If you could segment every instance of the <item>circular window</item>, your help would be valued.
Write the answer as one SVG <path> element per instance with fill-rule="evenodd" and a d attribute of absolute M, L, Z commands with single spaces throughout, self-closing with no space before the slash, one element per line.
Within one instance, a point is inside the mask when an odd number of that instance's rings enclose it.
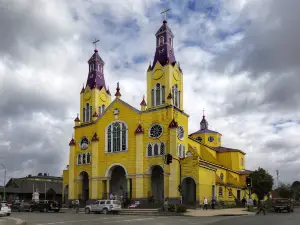
<path fill-rule="evenodd" d="M 149 136 L 152 138 L 157 138 L 161 136 L 163 132 L 163 128 L 162 126 L 158 124 L 155 124 L 151 126 L 149 132 Z"/>
<path fill-rule="evenodd" d="M 185 139 L 184 138 L 184 130 L 182 126 L 178 126 L 177 131 L 177 137 L 181 140 Z"/>
<path fill-rule="evenodd" d="M 202 142 L 202 138 L 201 137 L 197 137 L 196 140 L 200 142 Z"/>
<path fill-rule="evenodd" d="M 81 149 L 83 150 L 87 149 L 89 144 L 89 141 L 86 137 L 82 137 L 80 143 L 79 144 Z"/>
<path fill-rule="evenodd" d="M 214 139 L 211 135 L 208 139 L 209 142 L 213 142 L 214 140 Z"/>

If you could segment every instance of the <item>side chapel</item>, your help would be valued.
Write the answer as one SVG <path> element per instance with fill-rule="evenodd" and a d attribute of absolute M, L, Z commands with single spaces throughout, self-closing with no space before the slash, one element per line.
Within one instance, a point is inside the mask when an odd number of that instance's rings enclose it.
<path fill-rule="evenodd" d="M 141 204 L 147 204 L 151 198 L 158 203 L 162 202 L 164 198 L 168 198 L 170 203 L 181 202 L 185 204 L 193 204 L 203 201 L 204 197 L 227 201 L 241 199 L 246 195 L 245 178 L 250 171 L 245 170 L 245 153 L 240 150 L 222 146 L 222 134 L 216 131 L 210 130 L 204 114 L 198 131 L 188 135 L 188 127 L 189 115 L 184 110 L 183 70 L 175 58 L 173 42 L 174 36 L 165 19 L 155 35 L 156 47 L 153 63 L 149 65 L 146 76 L 147 88 L 146 98 L 141 98 L 140 110 L 123 101 L 119 82 L 113 97 L 105 81 L 104 70 L 105 63 L 96 49 L 88 62 L 88 75 L 86 84 L 80 92 L 80 115 L 75 118 L 74 135 L 69 144 L 69 165 L 63 172 L 63 195 L 64 203 L 74 199 L 79 199 L 85 201 L 108 198 L 111 192 L 117 197 L 126 196 L 133 200 L 139 200 Z M 166 165 L 164 159 L 169 152 L 174 158 L 171 164 Z"/>

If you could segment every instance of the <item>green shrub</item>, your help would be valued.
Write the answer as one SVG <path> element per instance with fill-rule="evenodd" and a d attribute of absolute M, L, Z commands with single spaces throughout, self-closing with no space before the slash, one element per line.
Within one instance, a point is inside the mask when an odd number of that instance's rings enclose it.
<path fill-rule="evenodd" d="M 176 212 L 179 213 L 183 213 L 187 212 L 187 207 L 181 204 L 180 204 L 176 206 Z"/>
<path fill-rule="evenodd" d="M 168 211 L 171 212 L 175 212 L 176 207 L 177 206 L 173 204 L 169 204 L 168 207 Z"/>

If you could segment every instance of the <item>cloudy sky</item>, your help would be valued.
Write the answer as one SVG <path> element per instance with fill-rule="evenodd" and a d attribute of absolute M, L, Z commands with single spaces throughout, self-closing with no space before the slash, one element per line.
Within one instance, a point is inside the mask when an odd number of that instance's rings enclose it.
<path fill-rule="evenodd" d="M 300 179 L 300 140 L 299 136 L 300 108 L 300 48 L 299 15 L 300 1 L 292 0 L 201 0 L 197 1 L 185 0 L 170 1 L 148 0 L 84 0 L 80 1 L 58 0 L 49 1 L 29 0 L 0 0 L 0 161 L 8 170 L 8 178 L 46 172 L 52 175 L 60 175 L 68 162 L 68 144 L 72 135 L 73 121 L 79 109 L 79 93 L 87 77 L 87 61 L 93 53 L 94 48 L 92 43 L 95 38 L 99 39 L 98 50 L 105 63 L 105 78 L 113 95 L 118 80 L 123 99 L 137 108 L 146 89 L 146 70 L 150 60 L 153 60 L 155 48 L 155 33 L 162 23 L 163 16 L 159 13 L 165 8 L 171 8 L 168 18 L 168 23 L 174 34 L 175 55 L 184 72 L 184 109 L 190 115 L 189 132 L 197 131 L 204 107 L 211 128 L 223 134 L 223 146 L 238 148 L 247 153 L 247 168 L 254 169 L 261 165 L 274 175 L 276 170 L 280 169 L 280 180 L 288 182 Z M 0 182 L 3 183 L 3 170 L 0 170 Z"/>

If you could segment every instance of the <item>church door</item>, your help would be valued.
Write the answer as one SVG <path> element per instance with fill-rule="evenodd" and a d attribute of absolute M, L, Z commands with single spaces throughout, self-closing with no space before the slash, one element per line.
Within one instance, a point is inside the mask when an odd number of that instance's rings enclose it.
<path fill-rule="evenodd" d="M 87 172 L 83 171 L 83 173 L 82 171 L 80 175 L 82 178 L 82 200 L 86 201 L 89 200 L 89 176 Z"/>
<path fill-rule="evenodd" d="M 183 204 L 190 205 L 194 205 L 196 202 L 196 184 L 193 178 L 187 177 L 182 182 L 182 191 L 183 195 L 182 198 Z"/>
<path fill-rule="evenodd" d="M 154 199 L 155 202 L 163 202 L 164 198 L 164 175 L 163 170 L 160 166 L 157 166 L 153 167 L 151 175 L 151 185 L 152 195 Z"/>
<path fill-rule="evenodd" d="M 110 184 L 111 189 L 109 194 L 111 193 L 119 199 L 120 199 L 121 196 L 126 197 L 128 197 L 127 181 L 126 177 L 126 173 L 123 167 L 119 166 L 116 166 L 113 170 L 112 172 Z"/>

